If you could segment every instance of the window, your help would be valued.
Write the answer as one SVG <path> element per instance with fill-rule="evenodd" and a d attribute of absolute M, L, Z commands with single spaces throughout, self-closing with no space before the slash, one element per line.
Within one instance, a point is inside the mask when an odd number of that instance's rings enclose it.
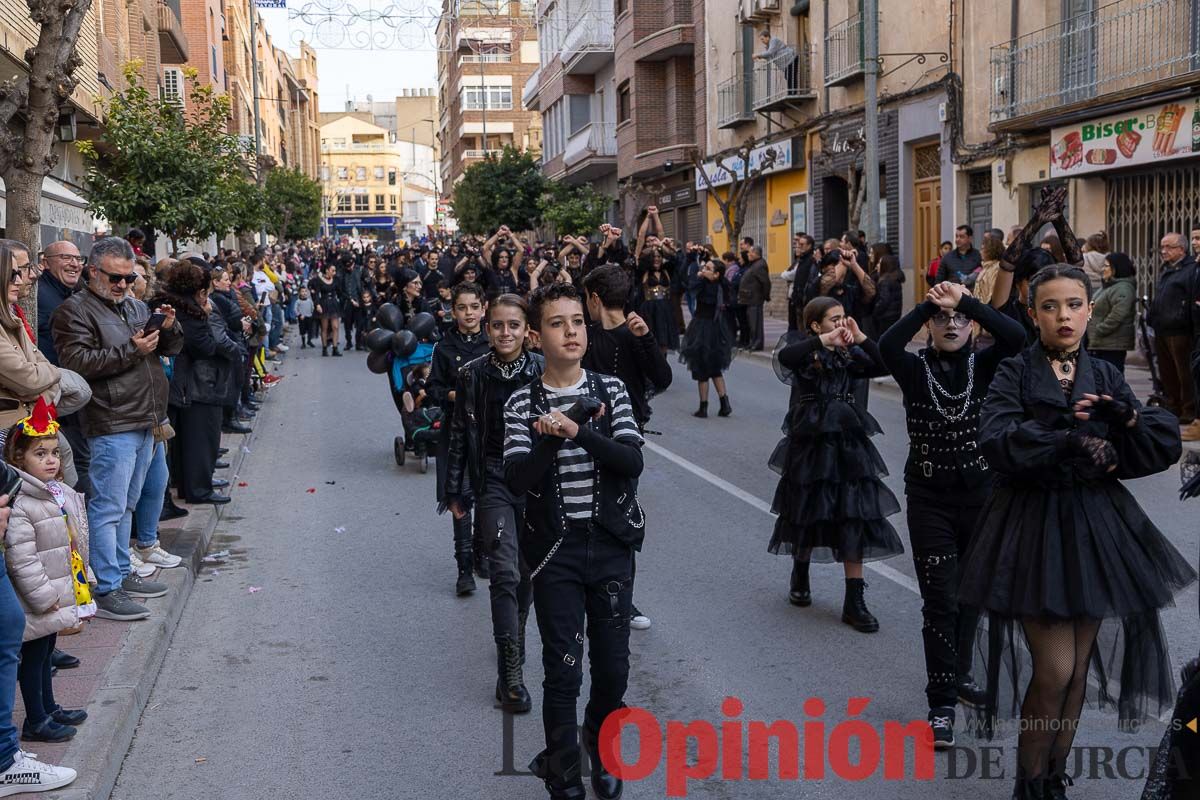
<path fill-rule="evenodd" d="M 330 171 L 328 165 L 322 165 L 320 169 L 321 179 L 324 182 L 328 182 L 330 179 Z"/>
<path fill-rule="evenodd" d="M 382 180 L 384 177 L 385 168 L 382 166 L 376 166 L 374 169 L 374 178 L 377 180 Z"/>
<path fill-rule="evenodd" d="M 358 182 L 362 182 L 366 181 L 367 176 L 367 172 L 365 167 L 356 167 L 356 179 Z"/>
<path fill-rule="evenodd" d="M 396 180 L 397 176 L 395 168 L 388 171 L 388 185 L 396 186 Z"/>
<path fill-rule="evenodd" d="M 384 195 L 380 194 L 375 194 L 375 210 L 381 212 L 385 210 L 384 201 Z"/>
<path fill-rule="evenodd" d="M 625 13 L 628 9 L 628 0 L 616 0 L 615 6 L 616 16 L 619 16 Z"/>
<path fill-rule="evenodd" d="M 807 205 L 808 197 L 807 193 L 799 193 L 789 197 L 790 211 L 790 221 L 791 237 L 794 238 L 798 233 L 807 232 L 808 228 L 807 217 L 808 219 Z"/>
<path fill-rule="evenodd" d="M 343 213 L 347 213 L 351 211 L 351 201 L 349 195 L 339 195 L 337 199 L 337 211 Z"/>
<path fill-rule="evenodd" d="M 617 87 L 617 120 L 618 124 L 631 120 L 631 108 L 630 89 L 629 82 L 627 81 Z"/>
<path fill-rule="evenodd" d="M 337 168 L 337 175 L 338 179 L 343 180 L 348 180 L 349 176 L 347 167 L 342 166 Z"/>
<path fill-rule="evenodd" d="M 342 137 L 332 139 L 333 146 L 341 148 L 346 146 L 346 138 Z"/>
<path fill-rule="evenodd" d="M 370 210 L 369 203 L 369 196 L 364 194 L 354 195 L 354 210 L 357 212 L 366 212 Z"/>
<path fill-rule="evenodd" d="M 174 67 L 168 67 L 163 69 L 163 77 L 162 98 L 168 102 L 178 105 L 182 105 L 183 101 L 183 76 L 182 69 Z"/>
<path fill-rule="evenodd" d="M 487 110 L 512 110 L 512 89 L 508 86 L 465 86 L 463 90 L 462 104 L 464 110 L 483 110 L 485 102 Z"/>
<path fill-rule="evenodd" d="M 389 210 L 395 213 L 398 209 L 398 199 L 396 194 L 390 194 L 389 197 Z"/>
<path fill-rule="evenodd" d="M 404 216 L 404 220 L 419 220 L 421 217 L 421 201 L 405 201 L 404 204 L 405 209 Z"/>

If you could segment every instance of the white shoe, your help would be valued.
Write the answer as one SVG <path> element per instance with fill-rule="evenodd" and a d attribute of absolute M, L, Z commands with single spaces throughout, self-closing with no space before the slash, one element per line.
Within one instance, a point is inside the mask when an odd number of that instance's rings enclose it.
<path fill-rule="evenodd" d="M 134 547 L 130 549 L 130 565 L 131 573 L 143 578 L 153 575 L 157 568 L 144 562 L 137 552 L 138 548 Z"/>
<path fill-rule="evenodd" d="M 176 555 L 171 554 L 164 550 L 157 540 L 148 548 L 136 547 L 138 557 L 147 565 L 165 569 L 175 568 L 181 565 L 183 559 Z"/>
<path fill-rule="evenodd" d="M 282 343 L 276 346 L 275 349 L 279 352 L 288 352 L 290 348 Z"/>
<path fill-rule="evenodd" d="M 0 775 L 0 797 L 5 797 L 26 792 L 44 792 L 63 787 L 73 782 L 77 776 L 76 771 L 70 768 L 50 765 L 35 760 L 34 754 L 19 750 L 11 767 Z"/>
<path fill-rule="evenodd" d="M 637 630 L 648 630 L 651 626 L 651 620 L 645 615 L 635 606 L 629 623 L 631 628 Z"/>

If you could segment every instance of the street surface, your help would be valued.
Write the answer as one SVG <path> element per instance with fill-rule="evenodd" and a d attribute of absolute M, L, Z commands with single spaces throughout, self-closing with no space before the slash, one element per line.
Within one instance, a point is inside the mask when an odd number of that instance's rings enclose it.
<path fill-rule="evenodd" d="M 485 584 L 470 598 L 455 598 L 450 520 L 435 513 L 434 474 L 394 465 L 391 440 L 401 426 L 383 377 L 368 373 L 362 353 L 326 359 L 295 347 L 280 372 L 288 376 L 263 411 L 232 505 L 212 549 L 231 549 L 232 560 L 200 575 L 112 795 L 119 800 L 298 797 L 326 800 L 381 798 L 545 798 L 540 780 L 516 775 L 542 747 L 540 644 L 531 618 L 526 678 L 535 712 L 515 718 L 508 746 L 500 712 L 491 708 L 496 666 Z M 840 622 L 843 582 L 838 565 L 813 565 L 813 607 L 797 610 L 785 600 L 790 562 L 765 551 L 773 522 L 768 510 L 777 477 L 765 464 L 778 439 L 788 393 L 764 359 L 742 356 L 728 375 L 734 417 L 695 420 L 696 390 L 679 364 L 674 387 L 653 401 L 655 410 L 640 493 L 648 518 L 646 545 L 640 557 L 635 598 L 654 626 L 631 634 L 633 658 L 627 704 L 650 710 L 664 731 L 668 721 L 706 720 L 720 730 L 724 697 L 742 700 L 743 733 L 752 721 L 813 721 L 802 706 L 810 696 L 824 700 L 826 739 L 844 719 L 848 697 L 871 698 L 862 716 L 881 732 L 885 720 L 925 719 L 920 603 L 908 553 L 867 572 L 867 604 L 881 621 L 879 634 L 858 634 Z M 882 764 L 863 782 L 844 781 L 827 766 L 824 780 L 780 780 L 774 747 L 768 781 L 692 780 L 686 796 L 700 798 L 1008 798 L 1016 738 L 992 741 L 987 752 L 960 730 L 951 780 L 947 754 L 936 755 L 936 781 L 914 780 L 911 754 L 902 781 L 884 780 Z M 1105 776 L 1105 767 L 1140 776 L 1164 729 L 1157 723 L 1132 736 L 1116 732 L 1115 717 L 1088 710 L 1078 737 L 1083 769 L 1072 795 L 1097 800 L 1137 798 L 1143 781 Z M 1196 510 L 1177 501 L 1178 470 L 1130 484 L 1143 507 L 1190 560 L 1197 554 Z M 887 434 L 874 440 L 892 469 L 889 485 L 900 497 L 906 440 L 898 395 L 873 387 L 870 408 Z M 1177 666 L 1200 650 L 1194 586 L 1163 616 Z M 626 786 L 626 798 L 667 797 L 665 760 L 644 780 Z M 636 760 L 636 736 L 624 747 L 627 761 Z M 892 519 L 907 542 L 903 513 Z"/>

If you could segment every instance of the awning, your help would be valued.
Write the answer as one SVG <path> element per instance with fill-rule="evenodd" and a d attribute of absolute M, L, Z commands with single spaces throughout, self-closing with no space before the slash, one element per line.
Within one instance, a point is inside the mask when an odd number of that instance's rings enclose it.
<path fill-rule="evenodd" d="M 87 200 L 57 179 L 47 176 L 43 182 L 40 207 L 41 225 L 45 227 L 69 230 L 90 235 L 94 233 L 95 218 L 87 210 Z M 7 226 L 7 199 L 5 194 L 5 201 L 0 208 L 0 225 Z M 0 178 L 0 196 L 4 191 L 4 181 Z"/>

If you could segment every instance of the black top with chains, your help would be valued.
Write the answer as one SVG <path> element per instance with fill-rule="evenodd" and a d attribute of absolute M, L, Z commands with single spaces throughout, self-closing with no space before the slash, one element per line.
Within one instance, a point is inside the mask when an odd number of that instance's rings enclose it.
<path fill-rule="evenodd" d="M 969 342 L 958 352 L 945 353 L 928 346 L 915 355 L 905 349 L 924 324 L 943 309 L 927 300 L 907 314 L 880 337 L 879 346 L 884 361 L 903 392 L 910 448 L 905 470 L 906 494 L 928 500 L 944 500 L 949 493 L 964 504 L 982 504 L 990 485 L 990 468 L 978 449 L 979 412 L 999 362 L 1020 352 L 1024 344 L 1024 331 L 1018 323 L 972 297 L 964 295 L 956 310 L 979 324 L 993 336 L 995 344 L 975 353 Z M 960 334 L 969 336 L 970 328 L 962 328 Z"/>

